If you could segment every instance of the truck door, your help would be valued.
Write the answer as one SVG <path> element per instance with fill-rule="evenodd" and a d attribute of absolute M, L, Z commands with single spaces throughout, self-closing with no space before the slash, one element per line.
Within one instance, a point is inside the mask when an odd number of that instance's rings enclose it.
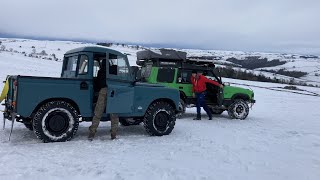
<path fill-rule="evenodd" d="M 218 105 L 222 105 L 223 101 L 224 101 L 223 88 L 220 88 L 216 87 L 217 91 L 217 103 Z M 208 71 L 206 77 L 217 82 L 221 83 L 221 81 L 216 75 L 214 72 L 215 71 Z"/>
<path fill-rule="evenodd" d="M 107 56 L 107 86 L 108 88 L 106 113 L 116 113 L 120 114 L 127 113 L 132 113 L 133 111 L 134 88 L 132 84 L 132 79 L 127 57 L 120 54 L 116 54 L 108 53 Z"/>
<path fill-rule="evenodd" d="M 82 107 L 81 115 L 84 117 L 90 117 L 92 113 L 91 108 L 92 110 L 92 88 L 93 86 L 90 73 L 92 71 L 88 68 L 89 66 L 89 60 L 92 54 L 84 52 L 79 52 L 81 53 L 69 54 L 70 55 L 64 57 L 64 62 L 63 64 L 61 77 L 64 78 L 71 79 L 74 81 L 67 81 L 73 83 L 68 83 L 68 85 L 66 85 L 72 89 L 65 90 L 74 92 L 76 95 Z"/>

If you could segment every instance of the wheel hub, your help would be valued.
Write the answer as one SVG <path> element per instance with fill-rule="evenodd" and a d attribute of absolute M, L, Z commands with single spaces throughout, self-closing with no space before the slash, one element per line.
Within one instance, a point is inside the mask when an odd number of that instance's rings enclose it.
<path fill-rule="evenodd" d="M 169 118 L 167 113 L 165 112 L 160 112 L 156 115 L 155 120 L 155 125 L 157 128 L 157 129 L 161 131 L 165 130 L 168 124 L 168 118 Z"/>
<path fill-rule="evenodd" d="M 69 119 L 67 115 L 61 112 L 57 111 L 58 112 L 53 112 L 50 114 L 49 115 L 46 120 L 46 126 L 49 132 L 50 131 L 52 134 L 59 135 L 63 133 L 67 130 L 68 126 Z"/>
<path fill-rule="evenodd" d="M 244 110 L 244 107 L 240 105 L 239 104 L 236 108 L 236 110 L 237 114 L 241 114 Z"/>

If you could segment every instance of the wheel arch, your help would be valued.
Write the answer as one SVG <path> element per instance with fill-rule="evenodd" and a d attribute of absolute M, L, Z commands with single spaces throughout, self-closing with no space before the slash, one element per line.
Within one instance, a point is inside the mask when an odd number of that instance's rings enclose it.
<path fill-rule="evenodd" d="M 185 93 L 184 92 L 180 90 L 179 93 L 180 91 L 180 98 L 185 101 L 187 97 Z"/>
<path fill-rule="evenodd" d="M 234 94 L 231 99 L 232 99 L 232 101 L 236 100 L 237 99 L 242 99 L 246 101 L 251 99 L 250 98 L 249 95 L 241 93 L 236 93 L 238 94 Z"/>
<path fill-rule="evenodd" d="M 56 101 L 64 101 L 72 105 L 77 111 L 80 116 L 80 113 L 81 115 L 80 110 L 78 106 L 75 102 L 75 101 L 72 100 L 68 98 L 51 98 L 44 100 L 37 105 L 34 109 L 31 115 L 32 116 L 38 111 L 40 107 L 49 102 Z"/>
<path fill-rule="evenodd" d="M 176 105 L 174 101 L 172 99 L 164 98 L 161 98 L 157 99 L 151 102 L 148 107 L 154 103 L 156 102 L 160 102 L 160 101 L 169 103 L 175 110 L 176 114 L 178 111 L 178 106 L 180 105 Z"/>

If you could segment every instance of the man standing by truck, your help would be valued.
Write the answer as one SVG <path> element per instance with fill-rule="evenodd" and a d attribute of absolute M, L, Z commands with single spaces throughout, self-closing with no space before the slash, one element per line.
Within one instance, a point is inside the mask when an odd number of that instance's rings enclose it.
<path fill-rule="evenodd" d="M 198 72 L 194 70 L 192 72 L 191 81 L 193 85 L 192 91 L 193 93 L 193 97 L 195 97 L 197 98 L 196 102 L 197 110 L 197 117 L 192 120 L 201 120 L 201 106 L 205 110 L 209 118 L 209 120 L 212 120 L 212 114 L 205 101 L 206 91 L 206 83 L 209 83 L 219 87 L 221 88 L 224 86 L 217 82 L 209 79 L 202 75 L 202 72 Z"/>
<path fill-rule="evenodd" d="M 107 98 L 107 94 L 106 75 L 106 61 L 107 60 L 103 59 L 98 72 L 97 77 L 97 88 L 99 89 L 99 93 L 97 102 L 95 107 L 94 116 L 92 120 L 92 124 L 89 128 L 89 134 L 88 138 L 91 142 L 94 138 L 99 124 L 104 111 L 106 108 Z M 116 135 L 119 122 L 119 117 L 115 114 L 110 114 L 111 122 L 111 140 L 116 139 Z"/>

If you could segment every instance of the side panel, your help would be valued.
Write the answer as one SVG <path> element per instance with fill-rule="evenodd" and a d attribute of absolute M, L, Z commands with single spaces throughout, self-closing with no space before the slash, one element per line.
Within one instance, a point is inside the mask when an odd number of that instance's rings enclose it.
<path fill-rule="evenodd" d="M 242 88 L 238 87 L 230 86 L 224 86 L 223 91 L 223 98 L 226 99 L 231 99 L 233 95 L 238 94 L 245 94 L 249 96 L 250 97 L 252 97 L 252 94 L 253 92 L 247 89 Z"/>
<path fill-rule="evenodd" d="M 18 77 L 18 86 L 17 109 L 17 113 L 22 116 L 26 117 L 30 116 L 35 107 L 40 103 L 48 99 L 55 98 L 66 98 L 70 99 L 75 102 L 78 106 L 80 110 L 81 115 L 89 118 L 92 114 L 92 100 L 91 95 L 93 94 L 92 89 L 92 81 L 87 80 L 73 79 L 46 78 L 28 77 Z"/>
<path fill-rule="evenodd" d="M 154 101 L 158 99 L 165 99 L 172 100 L 172 101 L 175 105 L 175 109 L 178 110 L 179 108 L 179 99 L 180 99 L 178 90 L 169 88 L 161 87 L 157 87 L 139 86 L 135 86 L 134 89 L 135 92 L 134 97 L 134 111 L 133 116 L 143 116 L 145 113 L 150 104 Z"/>

